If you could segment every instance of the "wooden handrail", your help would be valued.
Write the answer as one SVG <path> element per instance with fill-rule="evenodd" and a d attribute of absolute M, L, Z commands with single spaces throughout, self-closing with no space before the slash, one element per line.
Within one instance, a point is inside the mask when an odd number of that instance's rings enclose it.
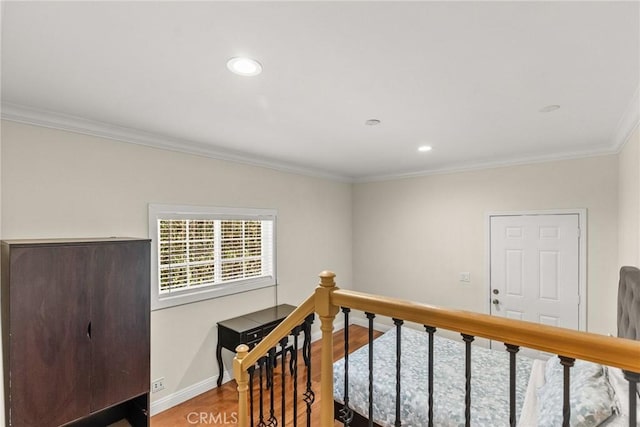
<path fill-rule="evenodd" d="M 620 368 L 630 372 L 640 373 L 640 342 L 523 321 L 464 311 L 443 308 L 400 299 L 389 298 L 360 292 L 339 289 L 335 283 L 335 273 L 325 271 L 320 274 L 321 282 L 314 292 L 250 352 L 245 344 L 237 347 L 237 355 L 234 359 L 234 376 L 238 384 L 238 427 L 247 427 L 249 423 L 247 402 L 249 385 L 248 369 L 280 342 L 312 312 L 317 312 L 321 322 L 322 342 L 320 366 L 320 426 L 333 427 L 333 323 L 339 307 L 346 307 L 439 328 L 568 357 Z"/>
<path fill-rule="evenodd" d="M 335 273 L 328 271 L 324 271 L 319 274 L 321 280 L 319 286 L 317 287 L 314 295 L 316 303 L 316 307 L 321 323 L 320 327 L 322 335 L 321 342 L 320 373 L 320 427 L 333 427 L 333 391 L 334 387 L 333 382 L 333 324 L 335 317 L 339 310 L 338 306 L 332 303 L 331 298 L 332 293 L 338 289 L 335 282 Z"/>
<path fill-rule="evenodd" d="M 391 317 L 398 317 L 408 321 L 520 346 L 569 357 L 616 367 L 634 372 L 640 372 L 640 341 L 629 340 L 517 320 L 458 310 L 447 309 L 400 299 L 389 298 L 353 291 L 337 289 L 331 293 L 331 303 L 336 306 L 341 306 Z"/>
<path fill-rule="evenodd" d="M 288 336 L 293 329 L 301 324 L 307 316 L 315 311 L 315 300 L 314 295 L 311 295 L 284 320 L 261 341 L 243 358 L 238 360 L 240 370 L 246 370 L 253 365 L 262 357 L 267 354 L 269 350 L 277 345 L 281 339 Z"/>
<path fill-rule="evenodd" d="M 242 369 L 242 360 L 247 356 L 249 349 L 248 345 L 240 344 L 236 349 L 237 353 L 233 362 L 233 366 L 234 376 L 236 380 L 239 400 L 238 401 L 238 426 L 245 427 L 249 425 L 249 417 L 247 401 L 248 400 L 249 380 L 249 375 L 247 371 Z"/>
<path fill-rule="evenodd" d="M 327 340 L 331 342 L 331 334 L 326 332 L 333 329 L 333 317 L 327 317 L 333 310 L 329 307 L 330 299 L 327 293 L 336 289 L 334 280 L 335 274 L 324 270 L 320 275 L 321 281 L 315 292 L 300 305 L 283 321 L 254 347 L 249 353 L 246 344 L 240 344 L 236 349 L 237 354 L 233 361 L 234 377 L 237 383 L 238 399 L 238 427 L 249 427 L 249 416 L 247 404 L 249 384 L 249 378 L 248 369 L 253 366 L 260 358 L 264 356 L 294 329 L 302 323 L 306 317 L 317 310 L 322 323 L 323 343 Z M 322 354 L 324 373 L 321 372 L 322 377 L 321 381 L 324 385 L 325 393 L 332 393 L 333 388 L 332 379 L 332 345 L 327 345 L 328 350 L 323 350 Z M 333 426 L 333 410 L 331 394 L 325 397 L 326 402 L 323 406 L 321 418 L 323 426 Z M 316 305 L 317 300 L 320 305 Z"/>

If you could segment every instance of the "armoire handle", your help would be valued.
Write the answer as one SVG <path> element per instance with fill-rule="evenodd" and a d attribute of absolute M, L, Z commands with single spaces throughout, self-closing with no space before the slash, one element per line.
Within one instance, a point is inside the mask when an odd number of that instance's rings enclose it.
<path fill-rule="evenodd" d="M 88 336 L 90 340 L 91 338 L 91 328 L 92 326 L 91 321 L 89 321 L 87 329 L 87 336 Z"/>

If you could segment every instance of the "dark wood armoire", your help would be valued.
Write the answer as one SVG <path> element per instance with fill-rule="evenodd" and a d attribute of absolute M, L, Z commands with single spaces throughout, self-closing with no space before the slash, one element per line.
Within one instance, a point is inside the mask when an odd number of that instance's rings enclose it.
<path fill-rule="evenodd" d="M 65 425 L 104 426 L 126 417 L 132 426 L 148 426 L 150 371 L 150 243 L 148 239 L 110 238 L 106 239 L 40 240 L 11 240 L 2 242 L 1 271 L 1 302 L 6 426 L 11 427 L 35 426 L 44 427 Z"/>

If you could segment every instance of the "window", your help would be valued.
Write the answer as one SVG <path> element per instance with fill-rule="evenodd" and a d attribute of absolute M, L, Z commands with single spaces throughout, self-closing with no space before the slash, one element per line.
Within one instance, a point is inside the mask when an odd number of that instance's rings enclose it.
<path fill-rule="evenodd" d="M 149 228 L 152 241 L 152 309 L 159 309 L 275 285 L 275 233 L 276 211 L 266 209 L 244 209 L 189 206 L 159 205 L 151 204 L 149 208 Z"/>

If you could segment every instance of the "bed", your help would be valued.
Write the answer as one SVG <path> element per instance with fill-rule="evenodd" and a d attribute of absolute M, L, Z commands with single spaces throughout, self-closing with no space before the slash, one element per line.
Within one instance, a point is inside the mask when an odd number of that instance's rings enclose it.
<path fill-rule="evenodd" d="M 621 370 L 577 360 L 571 371 L 571 426 L 598 426 L 617 427 L 628 426 L 628 385 Z M 516 407 L 519 427 L 544 426 L 555 427 L 562 424 L 562 368 L 557 357 L 551 357 L 548 361 L 532 359 L 518 354 L 516 366 Z M 504 426 L 509 424 L 509 352 L 473 346 L 472 355 L 471 400 L 471 426 Z M 434 393 L 433 406 L 434 426 L 465 426 L 465 345 L 461 340 L 456 341 L 434 335 Z M 402 326 L 401 335 L 401 425 L 420 427 L 428 425 L 428 366 L 427 359 L 428 333 Z M 381 427 L 394 426 L 396 419 L 396 327 L 374 340 L 373 425 Z M 618 311 L 618 337 L 640 340 L 640 270 L 633 267 L 623 267 L 620 272 Z M 369 403 L 369 348 L 364 346 L 349 355 L 349 406 L 354 412 L 353 427 L 368 425 Z M 344 358 L 334 363 L 334 396 L 337 420 L 344 403 Z"/>

